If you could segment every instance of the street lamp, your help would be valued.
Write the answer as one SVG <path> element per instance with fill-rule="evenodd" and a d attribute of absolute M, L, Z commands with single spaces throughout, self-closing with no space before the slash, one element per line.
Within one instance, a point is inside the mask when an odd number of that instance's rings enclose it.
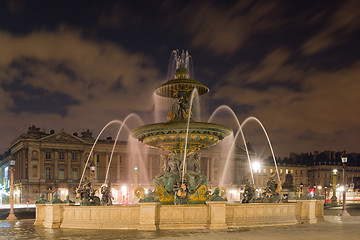
<path fill-rule="evenodd" d="M 260 173 L 261 165 L 262 164 L 258 161 L 256 161 L 252 163 L 252 168 L 253 172 L 258 173 Z M 256 185 L 260 185 L 259 181 L 258 180 L 259 177 L 254 176 L 257 178 L 255 179 L 253 184 Z"/>
<path fill-rule="evenodd" d="M 10 180 L 10 211 L 9 216 L 5 219 L 8 220 L 18 220 L 14 213 L 14 203 L 13 188 L 14 188 L 13 184 L 14 178 L 13 174 L 15 170 L 15 161 L 12 156 L 13 155 L 10 155 L 9 160 L 10 169 L 9 169 L 11 177 Z"/>
<path fill-rule="evenodd" d="M 336 192 L 336 181 L 337 173 L 337 169 L 333 169 L 332 174 L 333 172 L 333 194 L 331 198 L 331 202 L 334 203 L 338 202 L 337 201 Z"/>
<path fill-rule="evenodd" d="M 252 165 L 252 169 L 253 169 L 255 173 L 260 171 L 261 167 L 261 163 L 257 161 L 255 162 L 253 162 Z"/>
<path fill-rule="evenodd" d="M 136 165 L 134 168 L 134 188 L 135 190 L 138 186 L 138 168 Z"/>
<path fill-rule="evenodd" d="M 94 184 L 95 174 L 96 166 L 93 160 L 90 165 L 90 180 L 92 184 L 93 186 Z"/>
<path fill-rule="evenodd" d="M 344 186 L 343 197 L 343 207 L 341 213 L 338 215 L 343 216 L 350 216 L 346 209 L 346 193 L 347 189 L 346 182 L 346 169 L 345 169 L 347 161 L 347 155 L 345 151 L 344 151 L 341 156 L 341 158 L 343 166 L 343 182 Z"/>
<path fill-rule="evenodd" d="M 327 191 L 327 185 L 324 186 L 325 194 L 324 199 L 325 197 L 324 205 L 326 205 Z"/>
<path fill-rule="evenodd" d="M 304 185 L 301 181 L 300 185 L 301 193 L 301 197 L 303 194 L 303 189 Z"/>

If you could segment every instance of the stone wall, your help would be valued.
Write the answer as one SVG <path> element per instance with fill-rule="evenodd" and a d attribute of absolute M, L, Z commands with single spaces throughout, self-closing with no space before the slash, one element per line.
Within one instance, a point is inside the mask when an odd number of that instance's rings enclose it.
<path fill-rule="evenodd" d="M 157 203 L 141 203 L 137 205 L 91 206 L 77 206 L 66 204 L 40 204 L 36 205 L 36 225 L 42 225 L 47 228 L 71 228 L 94 229 L 122 229 L 145 230 L 168 229 L 201 229 L 205 228 L 214 229 L 221 229 L 247 227 L 269 226 L 274 225 L 288 225 L 300 223 L 315 223 L 323 219 L 323 201 L 313 200 L 306 200 L 289 203 L 264 203 L 242 204 L 232 204 L 224 202 L 207 202 L 206 204 L 192 205 L 160 205 Z"/>
<path fill-rule="evenodd" d="M 288 203 L 284 204 L 278 203 L 256 203 L 252 204 L 237 204 L 227 205 L 226 212 L 226 225 L 232 228 L 241 227 L 261 226 L 280 225 L 285 225 L 294 224 L 298 223 L 298 218 L 296 215 L 296 208 L 299 206 L 295 203 Z"/>

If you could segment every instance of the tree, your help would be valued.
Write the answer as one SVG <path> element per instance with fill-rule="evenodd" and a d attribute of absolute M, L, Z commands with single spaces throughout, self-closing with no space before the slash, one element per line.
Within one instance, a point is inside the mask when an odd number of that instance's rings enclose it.
<path fill-rule="evenodd" d="M 288 189 L 290 191 L 295 192 L 297 191 L 297 187 L 294 185 L 293 181 L 293 177 L 291 173 L 287 173 L 285 177 L 285 181 L 283 185 L 282 186 L 283 189 Z"/>

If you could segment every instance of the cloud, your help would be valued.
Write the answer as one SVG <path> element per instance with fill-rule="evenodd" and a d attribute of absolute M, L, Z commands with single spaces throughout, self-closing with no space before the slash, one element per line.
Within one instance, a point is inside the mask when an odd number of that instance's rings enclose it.
<path fill-rule="evenodd" d="M 49 31 L 43 30 L 24 35 L 16 35 L 8 32 L 0 31 L 0 38 L 0 94 L 1 132 L 4 133 L 0 145 L 3 151 L 9 143 L 9 139 L 13 139 L 25 131 L 26 127 L 34 124 L 48 129 L 67 129 L 77 131 L 86 128 L 97 130 L 114 118 L 120 119 L 132 112 L 149 111 L 152 107 L 151 97 L 155 86 L 160 85 L 158 70 L 155 66 L 152 59 L 141 54 L 126 51 L 121 46 L 108 42 L 85 39 L 80 31 L 64 27 L 60 27 L 57 31 Z M 26 104 L 16 105 L 16 103 L 35 103 L 39 105 L 36 109 L 27 107 Z M 51 101 L 57 98 L 57 102 Z"/>
<path fill-rule="evenodd" d="M 8 9 L 10 13 L 14 15 L 18 15 L 23 13 L 25 9 L 25 3 L 21 0 L 8 0 L 7 3 Z"/>
<path fill-rule="evenodd" d="M 254 106 L 246 116 L 240 116 L 240 120 L 252 115 L 258 117 L 272 134 L 272 138 L 281 155 L 285 155 L 291 151 L 301 152 L 315 150 L 340 150 L 345 147 L 351 151 L 355 151 L 360 138 L 357 133 L 360 129 L 360 111 L 358 107 L 360 103 L 360 83 L 357 79 L 360 75 L 360 61 L 348 67 L 336 70 L 302 69 L 299 64 L 287 61 L 290 57 L 290 52 L 283 49 L 276 49 L 265 56 L 259 64 L 253 67 L 240 65 L 234 68 L 214 89 L 214 98 L 224 100 L 233 105 L 249 105 Z M 254 136 L 255 141 L 263 141 L 263 135 L 259 137 Z M 291 141 L 292 145 L 288 146 Z"/>
<path fill-rule="evenodd" d="M 191 43 L 193 47 L 201 48 L 209 50 L 218 55 L 228 55 L 242 47 L 253 35 L 266 33 L 267 31 L 275 29 L 282 24 L 276 16 L 277 12 L 281 9 L 276 1 L 256 2 L 258 1 L 239 1 L 230 6 L 206 1 L 194 1 L 191 3 L 175 9 L 181 9 L 176 18 L 174 18 L 167 24 L 180 30 L 192 38 Z M 165 8 L 167 12 L 169 8 Z"/>
<path fill-rule="evenodd" d="M 98 26 L 100 27 L 113 29 L 117 29 L 122 26 L 130 25 L 134 26 L 138 26 L 143 23 L 143 18 L 135 12 L 139 9 L 134 8 L 130 3 L 126 4 L 120 1 L 115 1 L 111 7 L 112 8 L 103 10 L 99 17 L 98 18 Z"/>
<path fill-rule="evenodd" d="M 329 18 L 324 29 L 319 32 L 313 36 L 303 44 L 302 49 L 304 55 L 310 55 L 322 51 L 339 43 L 343 37 L 359 29 L 360 27 L 359 23 L 360 19 L 360 13 L 358 10 L 360 7 L 360 2 L 356 0 L 348 0 L 332 15 Z"/>

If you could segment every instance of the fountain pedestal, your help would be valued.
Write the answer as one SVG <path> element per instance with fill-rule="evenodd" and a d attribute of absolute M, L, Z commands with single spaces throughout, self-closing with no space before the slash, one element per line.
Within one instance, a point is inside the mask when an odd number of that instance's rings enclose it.
<path fill-rule="evenodd" d="M 156 230 L 158 227 L 158 207 L 159 203 L 157 202 L 147 202 L 143 203 L 139 203 L 140 208 L 139 225 L 139 230 Z"/>
<path fill-rule="evenodd" d="M 209 223 L 208 228 L 211 229 L 224 229 L 228 228 L 228 227 L 226 223 L 226 201 L 214 201 L 212 202 L 206 202 L 209 208 Z"/>

